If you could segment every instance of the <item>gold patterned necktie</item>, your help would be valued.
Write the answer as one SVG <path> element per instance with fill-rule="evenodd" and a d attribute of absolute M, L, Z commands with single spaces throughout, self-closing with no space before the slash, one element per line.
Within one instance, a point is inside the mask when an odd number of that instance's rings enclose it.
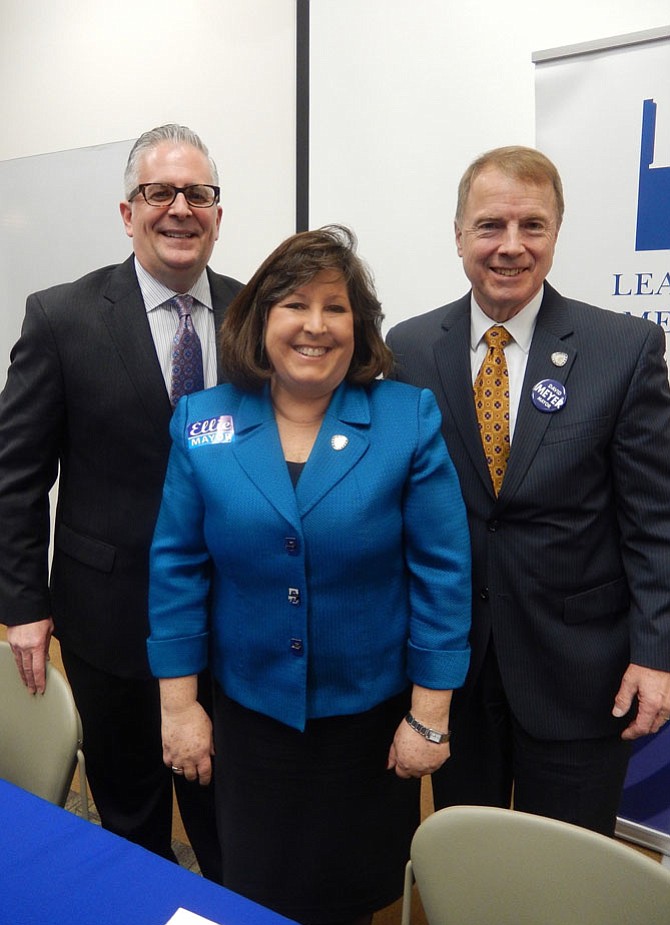
<path fill-rule="evenodd" d="M 474 397 L 481 438 L 495 494 L 499 494 L 504 475 L 510 448 L 509 417 L 509 385 L 508 370 L 504 350 L 512 338 L 503 326 L 497 325 L 488 329 L 484 336 L 488 350 L 474 383 Z"/>

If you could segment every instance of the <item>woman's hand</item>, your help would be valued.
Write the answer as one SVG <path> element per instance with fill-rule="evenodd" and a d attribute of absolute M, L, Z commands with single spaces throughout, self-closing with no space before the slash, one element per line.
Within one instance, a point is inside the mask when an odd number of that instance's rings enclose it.
<path fill-rule="evenodd" d="M 450 747 L 448 742 L 438 744 L 429 741 L 407 723 L 404 717 L 396 731 L 389 753 L 387 768 L 394 769 L 397 776 L 405 779 L 422 777 L 439 769 L 450 756 Z M 414 685 L 412 692 L 412 702 L 411 711 L 416 720 L 423 725 L 442 733 L 447 732 L 449 728 L 449 716 L 452 694 L 452 690 L 433 690 Z"/>
<path fill-rule="evenodd" d="M 163 762 L 176 774 L 182 775 L 190 781 L 197 781 L 202 785 L 210 784 L 212 773 L 211 757 L 214 753 L 213 743 L 212 724 L 208 715 L 196 698 L 197 690 L 197 675 L 191 677 L 160 679 L 162 724 Z"/>
<path fill-rule="evenodd" d="M 449 743 L 437 744 L 428 741 L 418 733 L 403 719 L 397 729 L 390 749 L 387 767 L 395 770 L 396 775 L 406 779 L 425 776 L 439 769 L 449 757 L 450 753 Z"/>

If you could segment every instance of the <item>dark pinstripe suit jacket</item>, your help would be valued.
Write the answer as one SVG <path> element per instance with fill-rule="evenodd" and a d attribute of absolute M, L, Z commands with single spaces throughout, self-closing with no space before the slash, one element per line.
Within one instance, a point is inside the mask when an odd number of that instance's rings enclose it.
<path fill-rule="evenodd" d="M 444 436 L 459 475 L 469 518 L 473 551 L 473 615 L 471 671 L 461 697 L 465 697 L 480 668 L 488 640 L 492 633 L 510 706 L 525 729 L 538 738 L 586 738 L 609 734 L 622 724 L 610 716 L 614 697 L 628 662 L 664 670 L 670 669 L 670 398 L 663 331 L 652 323 L 565 299 L 547 284 L 528 359 L 508 467 L 498 500 L 494 497 L 480 441 L 472 396 L 470 362 L 470 296 L 395 326 L 387 339 L 397 358 L 397 379 L 433 389 L 442 412 Z M 538 411 L 531 401 L 532 386 L 542 379 L 560 380 L 568 395 L 564 408 L 551 414 Z M 568 354 L 565 366 L 556 366 L 550 357 L 556 352 Z M 457 723 L 459 696 L 455 697 L 454 718 Z"/>
<path fill-rule="evenodd" d="M 61 285 L 29 296 L 21 336 L 13 350 L 7 383 L 0 399 L 0 621 L 11 625 L 31 622 L 53 615 L 58 638 L 88 662 L 121 677 L 150 677 L 146 653 L 149 549 L 159 505 L 170 446 L 169 425 L 172 412 L 131 256 L 121 265 L 102 268 L 72 283 Z M 216 324 L 240 286 L 237 281 L 208 271 Z M 47 552 L 49 545 L 48 490 L 60 473 L 51 580 L 47 584 Z"/>

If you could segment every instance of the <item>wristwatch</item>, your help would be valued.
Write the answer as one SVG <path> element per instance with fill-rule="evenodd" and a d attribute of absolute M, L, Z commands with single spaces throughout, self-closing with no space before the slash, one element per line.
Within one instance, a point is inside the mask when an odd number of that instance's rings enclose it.
<path fill-rule="evenodd" d="M 425 726 L 418 722 L 413 716 L 411 712 L 408 712 L 405 717 L 406 722 L 417 732 L 425 738 L 426 740 L 435 744 L 442 744 L 448 742 L 451 736 L 451 731 L 441 733 Z"/>

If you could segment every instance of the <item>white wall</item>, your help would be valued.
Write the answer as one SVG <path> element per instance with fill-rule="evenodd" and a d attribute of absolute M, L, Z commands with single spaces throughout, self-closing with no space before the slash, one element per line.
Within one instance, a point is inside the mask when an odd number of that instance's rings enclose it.
<path fill-rule="evenodd" d="M 312 144 L 311 225 L 339 221 L 350 224 L 358 234 L 361 252 L 373 267 L 389 323 L 425 311 L 461 295 L 468 288 L 453 242 L 453 220 L 457 184 L 467 164 L 482 151 L 503 144 L 534 144 L 534 51 L 664 26 L 670 22 L 668 0 L 562 0 L 554 4 L 533 0 L 462 0 L 312 0 Z"/>
<path fill-rule="evenodd" d="M 214 251 L 212 267 L 245 280 L 267 252 L 294 230 L 295 170 L 295 5 L 294 0 L 69 0 L 1 0 L 0 9 L 0 160 L 135 139 L 142 131 L 166 122 L 187 124 L 202 136 L 219 166 L 224 212 L 221 237 Z M 80 202 L 80 230 L 83 244 L 95 233 L 96 222 L 115 222 L 120 236 L 124 235 L 117 209 L 113 215 L 97 215 L 86 208 L 86 191 L 77 189 L 75 176 L 72 189 L 62 192 Z M 54 237 L 59 234 L 57 213 L 43 216 Z M 122 199 L 122 177 L 101 177 L 101 183 L 118 182 L 118 199 Z"/>
<path fill-rule="evenodd" d="M 463 0 L 312 0 L 312 102 L 311 225 L 340 220 L 351 224 L 359 235 L 361 253 L 371 262 L 390 321 L 425 310 L 460 294 L 467 286 L 454 252 L 452 230 L 455 188 L 465 165 L 479 152 L 497 144 L 534 142 L 533 51 L 665 25 L 670 19 L 667 0 L 563 0 L 555 5 L 532 0 Z M 192 126 L 209 145 L 221 171 L 224 212 L 222 237 L 214 252 L 213 267 L 244 279 L 281 239 L 294 230 L 294 82 L 295 0 L 33 0 L 2 0 L 0 7 L 0 160 L 133 139 L 146 128 L 171 120 Z M 82 242 L 95 235 L 96 223 L 121 220 L 94 213 L 73 177 L 73 188 L 63 194 L 79 198 Z M 59 235 L 59 214 L 44 215 L 49 234 Z"/>

